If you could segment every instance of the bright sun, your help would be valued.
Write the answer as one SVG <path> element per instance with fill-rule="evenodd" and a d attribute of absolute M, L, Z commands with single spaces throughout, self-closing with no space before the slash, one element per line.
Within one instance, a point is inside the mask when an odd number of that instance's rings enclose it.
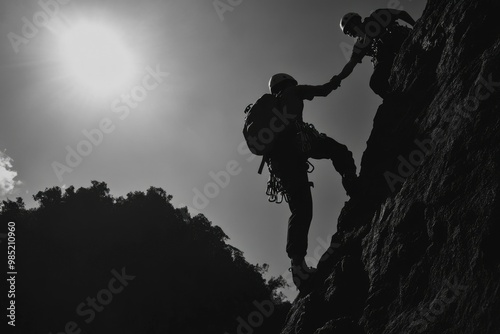
<path fill-rule="evenodd" d="M 75 80 L 75 84 L 86 90 L 94 95 L 105 96 L 118 90 L 129 82 L 134 72 L 134 63 L 132 55 L 123 42 L 118 34 L 108 27 L 99 23 L 85 22 L 80 22 L 61 36 L 60 43 L 60 54 L 64 67 L 65 74 L 71 77 Z"/>

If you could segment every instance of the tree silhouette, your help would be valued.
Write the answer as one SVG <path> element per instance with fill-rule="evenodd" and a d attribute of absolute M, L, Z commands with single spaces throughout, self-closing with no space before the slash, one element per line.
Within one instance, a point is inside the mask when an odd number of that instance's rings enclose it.
<path fill-rule="evenodd" d="M 279 331 L 290 305 L 278 291 L 287 284 L 282 277 L 273 277 L 267 282 L 263 276 L 269 267 L 249 264 L 240 250 L 228 244 L 228 237 L 220 227 L 214 225 L 203 215 L 190 216 L 186 208 L 175 208 L 171 203 L 172 197 L 161 188 L 151 187 L 145 192 L 132 192 L 123 197 L 113 197 L 106 183 L 93 181 L 90 187 L 77 189 L 70 187 L 64 190 L 58 187 L 49 188 L 33 196 L 40 206 L 27 210 L 22 199 L 3 201 L 0 217 L 3 227 L 9 221 L 16 221 L 16 261 L 19 274 L 17 280 L 18 326 L 26 332 L 62 333 L 67 323 L 73 321 L 82 332 L 159 333 L 236 333 L 238 316 L 245 319 L 256 310 L 254 302 L 271 301 L 276 305 L 274 312 L 253 333 L 266 333 Z M 134 278 L 122 292 L 112 295 L 112 300 L 97 311 L 92 319 L 77 312 L 78 306 L 105 290 L 113 277 L 112 270 L 120 273 L 122 269 Z"/>

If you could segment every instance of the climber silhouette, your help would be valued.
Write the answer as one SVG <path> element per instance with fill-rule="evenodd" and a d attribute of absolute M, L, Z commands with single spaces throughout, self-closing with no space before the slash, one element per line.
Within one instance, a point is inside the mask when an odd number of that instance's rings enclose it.
<path fill-rule="evenodd" d="M 378 9 L 368 17 L 362 20 L 361 16 L 356 13 L 348 13 L 341 18 L 340 26 L 343 33 L 357 39 L 350 59 L 336 79 L 338 84 L 352 73 L 357 64 L 362 62 L 362 59 L 366 56 L 372 57 L 372 62 L 374 66 L 374 71 L 371 77 L 370 86 L 374 92 L 383 98 L 385 98 L 390 90 L 389 79 L 393 62 L 403 42 L 409 34 L 411 29 L 407 27 L 399 25 L 397 20 L 401 20 L 413 26 L 416 22 L 407 12 L 394 9 Z"/>
<path fill-rule="evenodd" d="M 356 193 L 357 183 L 356 167 L 351 153 L 346 146 L 341 144 L 324 134 L 320 134 L 311 124 L 304 123 L 302 115 L 304 106 L 304 100 L 311 100 L 315 97 L 321 96 L 325 97 L 338 87 L 337 80 L 332 79 L 329 83 L 320 86 L 298 85 L 297 81 L 289 75 L 282 73 L 272 76 L 269 83 L 270 92 L 279 98 L 281 107 L 286 108 L 286 112 L 295 116 L 294 121 L 277 137 L 267 160 L 272 180 L 268 184 L 268 194 L 272 193 L 281 192 L 288 202 L 291 213 L 288 224 L 287 242 L 286 250 L 292 264 L 291 269 L 294 282 L 300 290 L 315 271 L 307 266 L 304 260 L 307 252 L 308 234 L 313 214 L 311 190 L 312 185 L 308 178 L 309 164 L 308 159 L 331 159 L 334 167 L 342 175 L 342 183 L 349 197 Z"/>

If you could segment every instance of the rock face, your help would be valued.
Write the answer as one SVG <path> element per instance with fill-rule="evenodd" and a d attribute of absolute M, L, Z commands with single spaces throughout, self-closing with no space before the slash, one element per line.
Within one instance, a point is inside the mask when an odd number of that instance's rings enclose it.
<path fill-rule="evenodd" d="M 282 333 L 306 334 L 383 333 L 500 334 L 500 23 L 500 2 L 496 0 L 430 0 L 425 10 L 395 61 L 391 82 L 394 91 L 378 109 L 362 161 L 360 177 L 364 189 L 362 194 L 347 203 L 339 217 L 337 238 L 343 244 L 337 249 L 330 248 L 318 266 L 319 271 L 310 291 L 300 293 L 293 305 Z"/>

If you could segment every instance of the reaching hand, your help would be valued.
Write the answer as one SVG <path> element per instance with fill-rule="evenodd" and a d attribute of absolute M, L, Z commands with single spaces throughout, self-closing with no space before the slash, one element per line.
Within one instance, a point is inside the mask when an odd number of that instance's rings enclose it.
<path fill-rule="evenodd" d="M 340 85 L 342 80 L 336 75 L 330 80 L 330 83 L 332 83 L 334 87 L 334 89 L 336 89 L 341 86 Z"/>

